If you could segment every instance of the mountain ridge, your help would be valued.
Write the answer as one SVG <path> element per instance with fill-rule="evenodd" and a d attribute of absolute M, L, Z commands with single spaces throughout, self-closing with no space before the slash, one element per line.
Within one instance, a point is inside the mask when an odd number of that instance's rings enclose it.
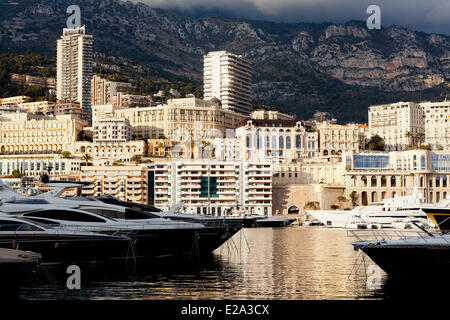
<path fill-rule="evenodd" d="M 282 23 L 249 20 L 208 15 L 196 18 L 174 10 L 156 9 L 141 3 L 136 4 L 117 0 L 79 0 L 83 23 L 94 37 L 94 51 L 101 55 L 125 58 L 139 64 L 160 80 L 176 76 L 186 76 L 202 83 L 202 56 L 209 51 L 225 49 L 244 56 L 252 62 L 254 69 L 253 77 L 255 102 L 285 107 L 299 116 L 308 117 L 317 109 L 334 112 L 343 121 L 364 121 L 367 117 L 367 107 L 373 103 L 389 102 L 393 99 L 411 100 L 421 96 L 431 99 L 442 99 L 449 93 L 450 65 L 450 36 L 424 33 L 397 26 L 392 26 L 378 30 L 368 30 L 361 21 L 350 21 L 344 24 L 322 23 Z M 0 51 L 36 50 L 43 53 L 54 53 L 56 49 L 56 40 L 60 35 L 67 19 L 66 9 L 72 2 L 63 0 L 23 0 L 18 5 L 0 4 Z"/>

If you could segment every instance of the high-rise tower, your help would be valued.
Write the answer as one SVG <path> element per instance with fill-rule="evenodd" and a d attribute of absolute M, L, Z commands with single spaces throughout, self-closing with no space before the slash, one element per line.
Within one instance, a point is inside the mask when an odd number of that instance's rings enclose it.
<path fill-rule="evenodd" d="M 79 102 L 83 111 L 82 118 L 91 124 L 91 81 L 93 74 L 93 64 L 92 60 L 93 52 L 93 39 L 92 35 L 87 35 L 85 31 L 85 26 L 78 28 L 64 28 L 62 37 L 57 40 L 57 99 L 69 102 Z"/>
<path fill-rule="evenodd" d="M 251 66 L 249 62 L 241 56 L 224 51 L 216 51 L 207 53 L 204 57 L 204 98 L 208 100 L 214 98 L 220 99 L 223 108 L 246 114 L 250 114 L 251 109 L 250 107 L 252 98 L 251 77 Z"/>

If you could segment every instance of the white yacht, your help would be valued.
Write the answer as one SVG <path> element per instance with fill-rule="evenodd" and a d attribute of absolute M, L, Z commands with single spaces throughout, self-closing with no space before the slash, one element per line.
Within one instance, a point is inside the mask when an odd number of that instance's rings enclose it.
<path fill-rule="evenodd" d="M 317 219 L 329 228 L 364 229 L 373 229 L 390 228 L 401 229 L 413 227 L 415 222 L 428 227 L 433 226 L 432 222 L 428 219 L 426 214 L 422 211 L 423 201 L 423 196 L 418 193 L 416 188 L 412 195 L 404 196 L 397 196 L 391 199 L 386 199 L 381 202 L 366 206 L 360 206 L 356 207 L 352 210 L 307 210 L 307 213 Z"/>
<path fill-rule="evenodd" d="M 15 192 L 4 184 L 0 184 L 0 215 L 13 215 L 25 217 L 31 220 L 49 225 L 57 226 L 64 229 L 86 231 L 110 235 L 124 235 L 130 238 L 134 244 L 136 250 L 141 256 L 148 257 L 177 256 L 190 255 L 194 243 L 201 254 L 210 253 L 220 246 L 240 230 L 241 226 L 226 226 L 208 227 L 201 223 L 165 219 L 153 214 L 149 211 L 138 210 L 122 205 L 110 204 L 100 201 L 81 197 L 64 199 L 58 196 L 67 188 L 79 187 L 79 183 L 57 183 L 53 184 L 47 184 L 56 188 L 52 191 L 32 196 L 25 196 Z"/>

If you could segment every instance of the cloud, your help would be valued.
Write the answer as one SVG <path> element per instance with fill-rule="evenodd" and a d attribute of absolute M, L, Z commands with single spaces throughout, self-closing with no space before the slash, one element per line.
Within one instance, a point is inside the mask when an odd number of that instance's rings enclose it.
<path fill-rule="evenodd" d="M 372 4 L 380 5 L 381 11 L 382 26 L 396 25 L 405 26 L 417 30 L 450 34 L 450 0 L 444 0 L 313 0 L 192 0 L 138 0 L 142 2 L 148 4 L 152 7 L 180 10 L 196 16 L 208 13 L 220 13 L 232 17 L 280 22 L 333 22 L 340 23 L 352 20 L 366 20 L 368 16 L 366 12 L 367 7 Z"/>

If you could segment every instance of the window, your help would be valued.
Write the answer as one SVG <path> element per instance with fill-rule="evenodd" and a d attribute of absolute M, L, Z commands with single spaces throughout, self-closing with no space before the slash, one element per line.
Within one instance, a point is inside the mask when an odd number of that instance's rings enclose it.
<path fill-rule="evenodd" d="M 276 136 L 272 136 L 271 138 L 272 142 L 271 140 L 272 145 L 272 149 L 277 149 L 277 141 Z"/>
<path fill-rule="evenodd" d="M 0 231 L 41 231 L 45 230 L 36 226 L 22 221 L 8 220 L 0 220 Z"/>
<path fill-rule="evenodd" d="M 104 223 L 107 221 L 101 218 L 80 212 L 65 210 L 45 210 L 31 213 L 24 214 L 24 216 L 35 217 L 46 218 L 50 219 L 67 221 L 86 222 L 99 222 Z"/>
<path fill-rule="evenodd" d="M 291 149 L 291 138 L 292 137 L 288 136 L 286 138 L 286 149 Z"/>
<path fill-rule="evenodd" d="M 296 147 L 297 149 L 301 148 L 301 137 L 300 135 L 296 135 Z"/>
<path fill-rule="evenodd" d="M 246 142 L 246 146 L 247 148 L 251 148 L 252 147 L 252 143 L 251 140 L 252 140 L 250 135 L 247 135 Z"/>
<path fill-rule="evenodd" d="M 125 211 L 97 208 L 90 208 L 88 209 L 84 208 L 83 210 L 96 214 L 110 218 L 115 219 L 133 220 L 142 219 L 148 219 L 153 217 L 143 212 L 138 211 L 127 208 L 125 208 Z"/>
<path fill-rule="evenodd" d="M 284 149 L 284 139 L 281 135 L 279 138 L 279 149 Z"/>
<path fill-rule="evenodd" d="M 391 178 L 391 187 L 395 187 L 396 185 L 396 178 L 397 177 L 393 176 Z"/>

